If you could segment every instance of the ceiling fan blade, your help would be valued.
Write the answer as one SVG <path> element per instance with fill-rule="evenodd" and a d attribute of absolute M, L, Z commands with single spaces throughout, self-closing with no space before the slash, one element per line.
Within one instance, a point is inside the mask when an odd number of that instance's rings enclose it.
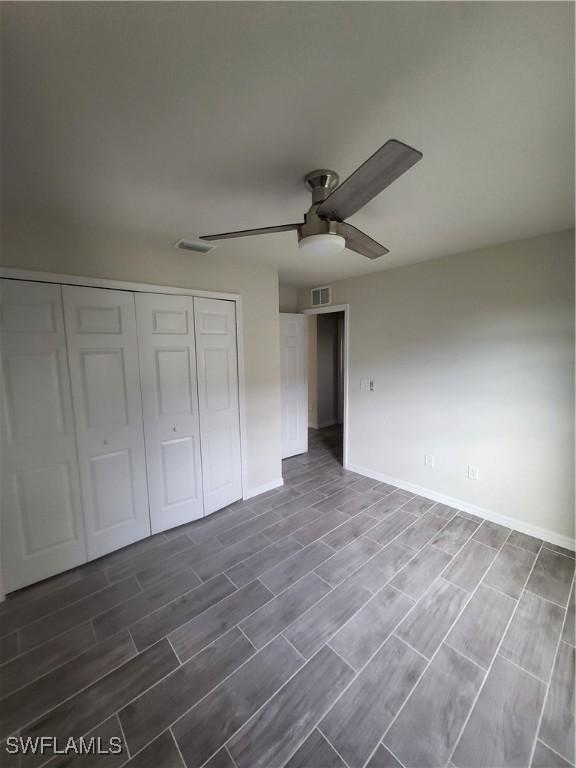
<path fill-rule="evenodd" d="M 297 224 L 288 224 L 262 228 L 237 231 L 203 236 L 199 239 L 207 241 L 220 240 L 244 237 L 256 235 L 269 234 L 287 231 L 296 230 L 299 225 Z"/>
<path fill-rule="evenodd" d="M 321 217 L 340 221 L 344 221 L 376 196 L 423 157 L 421 152 L 395 139 L 391 139 L 380 148 L 320 204 L 316 213 Z"/>
<path fill-rule="evenodd" d="M 339 231 L 345 239 L 347 249 L 352 250 L 370 259 L 376 259 L 383 255 L 390 253 L 388 249 L 355 227 L 348 223 L 344 223 L 340 226 Z"/>

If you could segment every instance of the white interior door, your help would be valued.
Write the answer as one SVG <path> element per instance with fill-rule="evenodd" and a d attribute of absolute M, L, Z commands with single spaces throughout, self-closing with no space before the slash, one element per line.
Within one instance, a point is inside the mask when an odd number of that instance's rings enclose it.
<path fill-rule="evenodd" d="M 2 562 L 5 590 L 11 591 L 86 562 L 86 554 L 79 479 L 60 286 L 2 279 L 0 285 L 1 371 L 2 393 L 1 424 L 2 512 Z"/>
<path fill-rule="evenodd" d="M 76 422 L 82 492 L 86 526 L 88 557 L 93 559 L 151 534 L 147 490 L 134 297 L 130 292 L 81 287 L 63 286 L 63 293 L 74 410 Z"/>
<path fill-rule="evenodd" d="M 202 477 L 194 331 L 194 307 L 192 297 L 142 293 L 136 295 L 136 305 L 147 467 L 151 525 L 153 533 L 160 532 L 203 516 Z"/>
<path fill-rule="evenodd" d="M 299 314 L 280 313 L 281 394 L 282 432 L 282 459 L 305 452 L 308 448 L 308 396 L 307 373 L 307 349 L 306 316 Z"/>
<path fill-rule="evenodd" d="M 241 498 L 242 494 L 239 415 L 238 374 L 235 303 L 230 301 L 200 298 L 194 298 L 196 344 L 198 375 L 198 387 L 205 514 L 209 514 Z"/>

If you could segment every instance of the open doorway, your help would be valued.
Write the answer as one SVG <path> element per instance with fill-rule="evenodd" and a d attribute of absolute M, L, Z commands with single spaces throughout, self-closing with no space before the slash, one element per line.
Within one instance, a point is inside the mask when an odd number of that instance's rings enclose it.
<path fill-rule="evenodd" d="M 346 348 L 346 313 L 343 307 L 333 307 L 323 310 L 308 310 L 308 407 L 309 437 L 310 448 L 317 446 L 326 449 L 341 464 L 345 465 L 345 456 Z"/>

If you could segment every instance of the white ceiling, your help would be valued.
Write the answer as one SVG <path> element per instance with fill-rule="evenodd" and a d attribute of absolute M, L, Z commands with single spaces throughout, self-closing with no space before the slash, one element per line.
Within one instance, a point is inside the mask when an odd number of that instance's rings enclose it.
<path fill-rule="evenodd" d="M 344 178 L 391 136 L 422 150 L 423 160 L 350 220 L 392 251 L 374 263 L 348 251 L 336 258 L 313 262 L 300 256 L 295 232 L 221 243 L 219 250 L 236 258 L 278 265 L 283 283 L 306 285 L 573 227 L 574 117 L 573 3 L 552 2 L 92 3 L 39 3 L 3 3 L 3 190 L 6 209 L 132 234 L 163 244 L 208 233 L 300 221 L 311 200 L 301 178 L 315 167 L 333 168 Z"/>

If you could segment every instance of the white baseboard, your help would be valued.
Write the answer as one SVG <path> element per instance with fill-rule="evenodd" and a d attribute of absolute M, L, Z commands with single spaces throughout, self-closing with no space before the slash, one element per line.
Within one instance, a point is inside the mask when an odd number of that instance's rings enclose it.
<path fill-rule="evenodd" d="M 349 470 L 378 481 L 386 483 L 458 509 L 478 516 L 490 521 L 573 551 L 576 549 L 576 544 L 575 540 L 560 534 L 484 508 L 454 497 L 449 496 L 433 490 L 356 465 L 348 463 L 345 468 Z"/>
<path fill-rule="evenodd" d="M 243 499 L 246 500 L 252 498 L 268 491 L 273 490 L 280 487 L 284 485 L 284 481 L 282 477 L 281 477 L 262 485 L 250 488 L 245 491 L 243 495 Z"/>

